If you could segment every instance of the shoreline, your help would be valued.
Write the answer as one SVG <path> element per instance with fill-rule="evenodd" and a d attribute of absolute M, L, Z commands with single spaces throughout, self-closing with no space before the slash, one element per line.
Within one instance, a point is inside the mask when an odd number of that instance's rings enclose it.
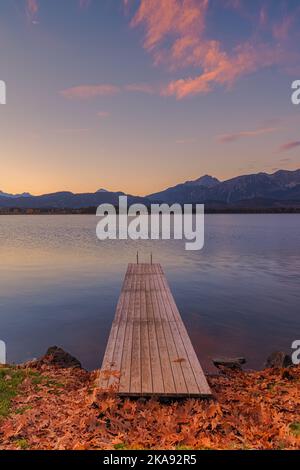
<path fill-rule="evenodd" d="M 72 209 L 68 210 L 62 209 L 24 209 L 0 210 L 0 216 L 31 215 L 94 215 L 96 218 L 96 207 L 91 209 Z M 295 208 L 272 208 L 258 209 L 254 208 L 244 209 L 233 208 L 223 209 L 206 209 L 205 212 L 206 215 L 219 214 L 221 215 L 226 214 L 245 214 L 249 215 L 262 214 L 278 214 L 282 215 L 287 214 L 300 214 L 300 207 Z"/>
<path fill-rule="evenodd" d="M 98 371 L 87 372 L 80 367 L 76 359 L 66 354 L 65 364 L 51 353 L 38 360 L 17 367 L 5 366 L 0 367 L 0 378 L 4 384 L 19 382 L 5 416 L 0 417 L 0 450 L 199 450 L 300 450 L 300 445 L 299 392 L 300 366 L 268 368 L 262 371 L 225 370 L 220 374 L 207 377 L 213 392 L 213 399 L 188 399 L 160 401 L 156 399 L 121 399 L 112 392 L 105 393 L 97 387 Z"/>

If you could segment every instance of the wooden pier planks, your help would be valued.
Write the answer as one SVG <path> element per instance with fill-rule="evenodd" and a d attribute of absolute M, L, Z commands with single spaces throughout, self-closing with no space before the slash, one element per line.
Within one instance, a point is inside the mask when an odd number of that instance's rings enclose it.
<path fill-rule="evenodd" d="M 211 397 L 211 391 L 188 335 L 160 264 L 129 264 L 112 326 L 103 362 L 100 377 L 100 386 L 104 391 L 113 388 L 120 396 Z"/>

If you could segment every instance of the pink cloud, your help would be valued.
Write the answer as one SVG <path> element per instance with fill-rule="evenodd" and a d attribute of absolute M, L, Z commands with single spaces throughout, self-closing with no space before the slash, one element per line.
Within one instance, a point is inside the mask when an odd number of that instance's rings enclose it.
<path fill-rule="evenodd" d="M 238 10 L 240 10 L 242 7 L 241 0 L 223 0 L 223 2 L 227 8 L 228 7 Z"/>
<path fill-rule="evenodd" d="M 137 92 L 149 94 L 154 94 L 155 92 L 155 90 L 153 86 L 148 84 L 142 83 L 137 83 L 135 84 L 129 84 L 124 87 L 125 90 L 131 92 Z"/>
<path fill-rule="evenodd" d="M 265 6 L 263 6 L 260 11 L 259 19 L 259 23 L 261 27 L 265 27 L 267 25 L 268 21 L 268 14 Z"/>
<path fill-rule="evenodd" d="M 62 96 L 68 99 L 87 99 L 94 98 L 100 96 L 110 96 L 118 94 L 121 91 L 119 87 L 109 84 L 101 84 L 97 85 L 82 85 L 66 89 L 60 92 Z"/>
<path fill-rule="evenodd" d="M 36 21 L 37 15 L 39 9 L 39 5 L 37 0 L 26 0 L 26 13 L 29 20 L 33 22 Z"/>
<path fill-rule="evenodd" d="M 129 84 L 122 86 L 117 86 L 109 84 L 89 85 L 81 85 L 66 89 L 61 91 L 60 93 L 64 98 L 71 99 L 91 99 L 100 96 L 110 96 L 115 95 L 123 91 L 128 92 L 136 92 L 148 94 L 153 94 L 157 91 L 157 87 L 144 83 L 138 83 L 134 84 Z"/>
<path fill-rule="evenodd" d="M 222 85 L 230 88 L 240 77 L 254 72 L 259 68 L 274 64 L 279 61 L 280 51 L 276 51 L 276 48 L 270 49 L 266 46 L 257 44 L 253 45 L 249 43 L 237 46 L 234 51 L 234 54 L 230 56 L 222 50 L 220 42 L 215 41 L 211 41 L 201 45 L 201 51 L 198 46 L 199 58 L 199 65 L 204 70 L 201 74 L 194 77 L 177 80 L 172 82 L 163 90 L 163 94 L 168 95 L 174 95 L 179 99 L 183 98 L 190 95 L 195 95 L 201 93 L 207 93 L 211 91 L 215 85 Z"/>
<path fill-rule="evenodd" d="M 177 139 L 175 143 L 179 145 L 191 144 L 196 142 L 195 139 L 179 139 L 178 141 Z"/>
<path fill-rule="evenodd" d="M 104 119 L 110 117 L 110 113 L 105 111 L 100 111 L 102 112 L 98 112 L 97 115 L 99 117 Z"/>
<path fill-rule="evenodd" d="M 144 24 L 146 28 L 146 33 L 144 43 L 144 47 L 148 50 L 153 50 L 161 41 L 165 39 L 166 35 L 174 34 L 183 37 L 187 35 L 199 34 L 205 28 L 205 15 L 208 5 L 208 0 L 141 0 L 139 8 L 132 21 L 130 26 L 135 27 Z"/>
<path fill-rule="evenodd" d="M 216 85 L 231 87 L 239 78 L 252 73 L 261 68 L 279 64 L 286 58 L 281 47 L 257 38 L 237 44 L 230 51 L 226 51 L 221 41 L 207 36 L 207 15 L 211 2 L 207 0 L 140 0 L 138 8 L 131 22 L 131 27 L 143 27 L 145 32 L 143 47 L 151 54 L 156 65 L 162 64 L 173 70 L 181 68 L 192 68 L 196 70 L 194 74 L 170 82 L 161 90 L 161 94 L 167 96 L 175 96 L 178 100 L 189 96 L 211 92 Z M 245 16 L 244 12 L 245 7 L 240 0 L 220 0 L 221 5 L 235 9 Z M 267 13 L 265 9 L 261 9 L 258 14 L 257 22 L 263 25 L 267 22 Z M 286 32 L 289 22 L 277 27 L 277 35 L 283 36 Z"/>
<path fill-rule="evenodd" d="M 36 20 L 39 9 L 39 5 L 38 0 L 26 0 L 26 14 L 30 21 L 34 21 Z M 87 8 L 91 5 L 92 1 L 93 0 L 78 0 L 79 4 L 79 7 L 83 9 Z"/>
<path fill-rule="evenodd" d="M 271 128 L 266 127 L 251 131 L 243 131 L 235 133 L 219 135 L 217 140 L 222 143 L 229 143 L 237 141 L 243 138 L 252 138 L 263 135 L 275 132 L 278 128 Z"/>
<path fill-rule="evenodd" d="M 60 129 L 55 129 L 54 132 L 60 134 L 80 134 L 88 132 L 91 129 L 87 128 L 64 128 Z"/>
<path fill-rule="evenodd" d="M 91 1 L 93 0 L 79 0 L 79 4 L 80 8 L 87 8 L 91 5 Z"/>
<path fill-rule="evenodd" d="M 287 39 L 294 22 L 295 18 L 294 16 L 287 16 L 283 18 L 281 22 L 274 25 L 272 30 L 274 38 L 280 41 L 283 41 Z"/>
<path fill-rule="evenodd" d="M 282 145 L 279 149 L 279 152 L 287 152 L 299 147 L 300 147 L 300 141 L 293 141 Z"/>

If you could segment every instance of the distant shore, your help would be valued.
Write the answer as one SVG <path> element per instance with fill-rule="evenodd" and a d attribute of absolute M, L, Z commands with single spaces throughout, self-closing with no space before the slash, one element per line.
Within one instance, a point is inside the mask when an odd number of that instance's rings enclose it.
<path fill-rule="evenodd" d="M 86 208 L 75 209 L 45 208 L 40 208 L 26 209 L 18 208 L 0 209 L 0 215 L 48 215 L 96 215 L 97 208 L 93 207 Z M 260 208 L 221 207 L 215 208 L 211 207 L 205 207 L 205 214 L 300 214 L 300 207 L 282 207 Z"/>

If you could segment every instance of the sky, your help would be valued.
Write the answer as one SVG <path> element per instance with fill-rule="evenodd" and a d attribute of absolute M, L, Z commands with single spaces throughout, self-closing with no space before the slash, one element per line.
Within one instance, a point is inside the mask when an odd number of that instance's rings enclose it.
<path fill-rule="evenodd" d="M 4 192 L 41 194 L 59 191 L 94 192 L 101 188 L 140 195 L 150 194 L 181 182 L 209 174 L 223 180 L 243 174 L 300 168 L 300 144 L 299 137 L 300 107 L 291 103 L 291 83 L 300 78 L 300 0 L 169 0 L 2 0 L 0 6 L 0 80 L 6 81 L 7 103 L 0 106 L 0 189 Z"/>

